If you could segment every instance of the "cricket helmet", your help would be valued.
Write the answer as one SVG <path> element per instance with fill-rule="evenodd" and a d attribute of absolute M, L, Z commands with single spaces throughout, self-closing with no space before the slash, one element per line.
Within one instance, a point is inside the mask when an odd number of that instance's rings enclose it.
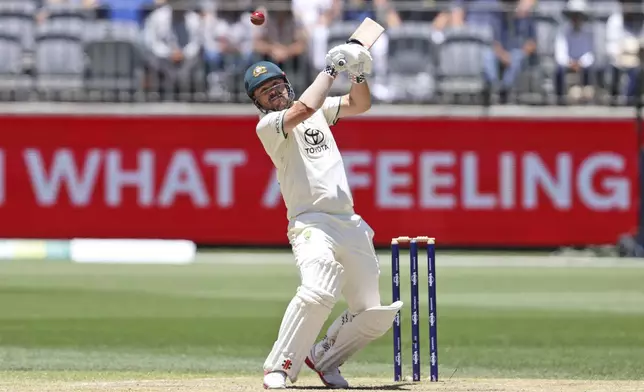
<path fill-rule="evenodd" d="M 262 107 L 252 94 L 263 84 L 274 79 L 284 79 L 289 96 L 289 105 L 294 101 L 294 92 L 286 75 L 279 66 L 269 61 L 259 61 L 248 68 L 245 73 L 244 82 L 246 93 L 256 106 L 263 112 L 268 112 L 269 110 Z"/>

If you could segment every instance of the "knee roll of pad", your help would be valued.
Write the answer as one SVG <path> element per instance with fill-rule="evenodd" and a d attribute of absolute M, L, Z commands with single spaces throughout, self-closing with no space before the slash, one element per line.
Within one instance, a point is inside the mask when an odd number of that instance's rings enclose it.
<path fill-rule="evenodd" d="M 333 308 L 337 300 L 330 292 L 326 292 L 322 290 L 317 289 L 313 289 L 305 286 L 300 286 L 297 291 L 296 295 L 307 305 L 321 305 L 330 309 Z"/>
<path fill-rule="evenodd" d="M 342 287 L 342 280 L 344 272 L 342 265 L 334 261 L 317 261 L 300 267 L 302 279 L 302 285 L 298 288 L 297 295 L 304 301 L 308 303 L 321 304 L 332 309 L 340 295 Z"/>

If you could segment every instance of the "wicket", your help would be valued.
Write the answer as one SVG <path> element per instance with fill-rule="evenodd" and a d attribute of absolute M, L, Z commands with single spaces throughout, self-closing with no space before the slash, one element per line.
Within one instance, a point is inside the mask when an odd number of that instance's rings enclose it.
<path fill-rule="evenodd" d="M 391 244 L 392 260 L 392 297 L 393 302 L 400 300 L 400 244 L 409 244 L 410 260 L 411 302 L 412 358 L 412 381 L 421 381 L 420 343 L 420 327 L 419 297 L 418 254 L 419 243 L 425 243 L 427 248 L 429 312 L 428 317 L 429 335 L 430 381 L 438 381 L 437 321 L 436 294 L 435 245 L 435 239 L 424 236 L 419 237 L 402 237 L 392 238 Z M 401 312 L 399 311 L 394 320 L 393 327 L 394 362 L 394 381 L 402 381 L 402 349 L 401 326 Z"/>

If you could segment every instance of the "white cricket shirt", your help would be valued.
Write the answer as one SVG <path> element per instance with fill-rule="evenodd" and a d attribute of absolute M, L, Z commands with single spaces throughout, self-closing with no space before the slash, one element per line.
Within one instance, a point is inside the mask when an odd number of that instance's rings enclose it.
<path fill-rule="evenodd" d="M 341 155 L 329 127 L 337 122 L 341 98 L 342 97 L 327 97 L 322 107 L 309 118 L 298 125 L 288 134 L 283 130 L 283 117 L 286 111 L 272 112 L 262 116 L 256 128 L 257 133 L 266 151 L 277 170 L 277 176 L 281 191 L 287 210 L 287 216 L 289 220 L 303 213 L 314 212 L 322 212 L 332 214 L 354 214 L 353 201 Z"/>

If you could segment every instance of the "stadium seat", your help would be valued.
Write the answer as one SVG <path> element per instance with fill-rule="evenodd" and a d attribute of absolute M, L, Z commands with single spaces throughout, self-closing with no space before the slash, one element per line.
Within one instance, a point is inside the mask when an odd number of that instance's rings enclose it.
<path fill-rule="evenodd" d="M 21 46 L 26 50 L 33 50 L 34 42 L 35 20 L 34 16 L 36 12 L 36 7 L 34 3 L 26 0 L 24 1 L 0 1 L 0 27 L 3 33 L 7 33 L 16 34 L 20 39 Z"/>
<path fill-rule="evenodd" d="M 89 92 L 126 92 L 131 94 L 141 90 L 144 76 L 143 60 L 138 45 L 140 33 L 137 23 L 117 22 L 97 22 L 87 28 L 84 40 L 84 50 L 87 56 L 87 67 L 85 85 Z"/>
<path fill-rule="evenodd" d="M 3 53 L 0 57 L 0 96 L 3 100 L 12 96 L 21 95 L 29 91 L 33 87 L 32 78 L 28 75 L 24 73 L 24 67 L 23 52 L 19 36 L 15 35 L 4 34 L 0 30 L 0 53 Z"/>
<path fill-rule="evenodd" d="M 69 92 L 77 92 L 83 89 L 83 78 L 85 66 L 85 56 L 82 43 L 83 31 L 74 29 L 73 25 L 65 26 L 58 24 L 46 24 L 38 28 L 36 35 L 35 65 L 36 77 L 36 87 L 38 91 L 52 97 L 57 97 L 59 93 L 65 95 Z"/>
<path fill-rule="evenodd" d="M 408 102 L 426 102 L 432 99 L 435 89 L 434 77 L 435 67 L 434 49 L 431 39 L 432 28 L 430 23 L 416 23 L 408 22 L 397 28 L 388 30 L 389 40 L 388 65 L 389 71 L 389 84 L 393 99 Z"/>
<path fill-rule="evenodd" d="M 48 15 L 47 19 L 49 24 L 56 25 L 60 24 L 69 26 L 72 25 L 84 26 L 86 22 L 94 17 L 94 11 L 92 10 L 85 9 L 76 5 L 57 4 L 55 5 L 49 5 L 45 8 Z"/>
<path fill-rule="evenodd" d="M 447 95 L 465 94 L 469 95 L 482 93 L 485 87 L 482 62 L 484 51 L 490 48 L 492 35 L 490 30 L 485 30 L 478 26 L 474 28 L 464 28 L 445 31 L 445 39 L 438 47 L 437 53 L 438 65 L 436 74 L 437 92 Z"/>

